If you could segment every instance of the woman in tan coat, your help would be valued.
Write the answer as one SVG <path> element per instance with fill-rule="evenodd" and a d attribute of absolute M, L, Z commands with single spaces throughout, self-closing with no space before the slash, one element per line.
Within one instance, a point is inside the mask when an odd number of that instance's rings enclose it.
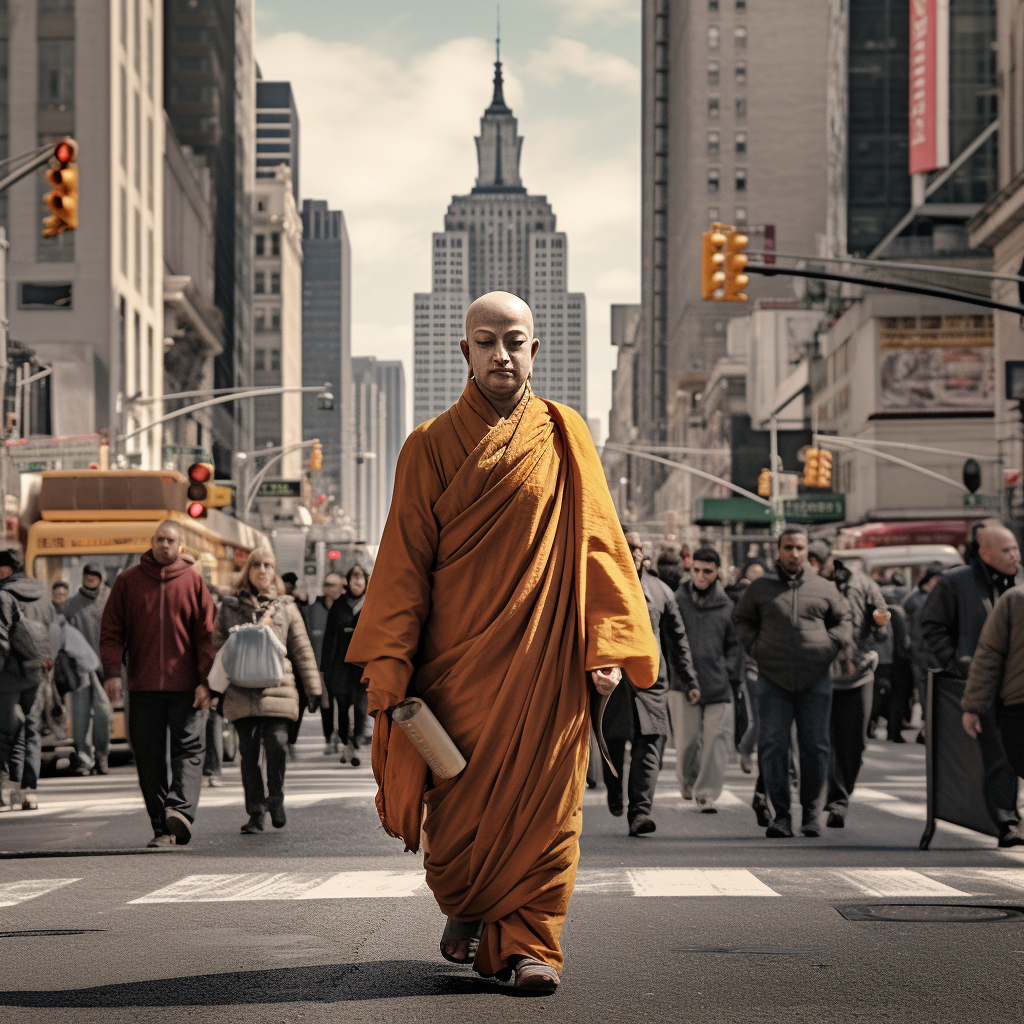
<path fill-rule="evenodd" d="M 288 724 L 298 719 L 300 700 L 307 701 L 311 711 L 320 704 L 321 683 L 314 654 L 299 610 L 292 597 L 285 595 L 283 583 L 277 575 L 275 556 L 269 549 L 256 549 L 250 555 L 244 565 L 235 594 L 224 598 L 216 623 L 213 639 L 214 648 L 219 651 L 227 640 L 232 627 L 248 623 L 266 622 L 287 650 L 280 685 L 256 689 L 242 688 L 229 685 L 222 701 L 222 713 L 237 729 L 246 808 L 249 818 L 240 830 L 244 834 L 262 833 L 265 812 L 269 811 L 273 827 L 280 828 L 286 824 L 283 787 L 288 743 Z M 259 762 L 261 746 L 265 753 L 266 781 Z M 300 695 L 296 679 L 300 682 L 305 695 Z"/>

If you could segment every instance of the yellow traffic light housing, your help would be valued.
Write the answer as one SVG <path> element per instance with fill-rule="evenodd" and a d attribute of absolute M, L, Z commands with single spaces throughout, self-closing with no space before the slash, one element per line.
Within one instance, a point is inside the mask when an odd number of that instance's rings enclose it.
<path fill-rule="evenodd" d="M 759 496 L 770 499 L 772 491 L 772 476 L 771 471 L 767 468 L 763 468 L 759 474 L 757 482 L 757 492 Z"/>
<path fill-rule="evenodd" d="M 54 189 L 43 198 L 51 214 L 43 220 L 43 237 L 53 237 L 69 230 L 76 230 L 78 223 L 79 187 L 77 161 L 77 144 L 72 138 L 65 138 L 55 146 L 49 169 L 44 176 Z"/>
<path fill-rule="evenodd" d="M 322 446 L 318 440 L 312 447 L 310 462 L 310 469 L 313 473 L 322 470 Z"/>
<path fill-rule="evenodd" d="M 724 250 L 727 242 L 727 237 L 723 230 L 723 225 L 715 222 L 710 230 L 702 234 L 702 299 L 713 300 L 719 297 L 715 294 L 722 289 L 726 279 L 723 267 L 726 259 Z"/>
<path fill-rule="evenodd" d="M 829 451 L 825 449 L 821 449 L 819 455 L 817 477 L 817 486 L 824 489 L 831 489 L 832 484 L 833 462 L 833 454 Z"/>
<path fill-rule="evenodd" d="M 818 478 L 820 453 L 818 449 L 812 447 L 807 449 L 805 455 L 803 483 L 805 487 L 816 487 Z"/>
<path fill-rule="evenodd" d="M 749 236 L 733 229 L 729 234 L 726 245 L 727 253 L 725 259 L 724 269 L 725 279 L 723 287 L 724 291 L 723 301 L 747 301 L 747 296 L 744 291 L 749 282 L 749 276 L 744 272 L 748 259 L 745 250 L 749 242 Z"/>

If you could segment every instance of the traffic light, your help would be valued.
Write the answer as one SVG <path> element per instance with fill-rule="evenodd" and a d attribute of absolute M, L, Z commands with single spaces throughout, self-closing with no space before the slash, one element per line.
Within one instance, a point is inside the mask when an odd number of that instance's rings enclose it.
<path fill-rule="evenodd" d="M 831 489 L 832 484 L 833 454 L 829 451 L 822 448 L 819 452 L 817 479 L 817 486 L 826 489 Z"/>
<path fill-rule="evenodd" d="M 715 222 L 710 230 L 702 234 L 702 298 L 706 300 L 716 300 L 716 293 L 725 285 L 725 274 L 723 267 L 726 258 L 724 253 L 727 237 L 720 224 Z"/>
<path fill-rule="evenodd" d="M 187 493 L 188 500 L 187 513 L 192 518 L 202 518 L 206 516 L 208 504 L 209 492 L 212 482 L 215 467 L 211 464 L 199 462 L 190 466 L 187 473 L 190 483 Z"/>
<path fill-rule="evenodd" d="M 311 453 L 310 464 L 310 471 L 315 472 L 322 470 L 322 446 L 318 440 L 313 444 Z"/>
<path fill-rule="evenodd" d="M 44 201 L 51 214 L 43 219 L 43 237 L 53 237 L 66 231 L 76 229 L 78 225 L 78 172 L 76 164 L 77 154 L 77 145 L 73 139 L 65 138 L 55 146 L 49 169 L 45 175 L 47 181 L 53 186 L 53 191 L 44 196 Z"/>
<path fill-rule="evenodd" d="M 759 474 L 757 482 L 757 492 L 759 496 L 766 498 L 771 498 L 772 488 L 771 471 L 767 468 L 763 468 Z"/>
<path fill-rule="evenodd" d="M 724 271 L 725 276 L 723 301 L 747 301 L 747 296 L 744 291 L 749 281 L 749 277 L 744 271 L 748 259 L 745 250 L 749 242 L 749 237 L 741 232 L 734 230 L 729 232 L 726 245 L 727 253 L 725 258 Z"/>
<path fill-rule="evenodd" d="M 803 483 L 805 487 L 816 487 L 818 478 L 820 453 L 818 449 L 812 447 L 807 449 L 805 455 Z"/>

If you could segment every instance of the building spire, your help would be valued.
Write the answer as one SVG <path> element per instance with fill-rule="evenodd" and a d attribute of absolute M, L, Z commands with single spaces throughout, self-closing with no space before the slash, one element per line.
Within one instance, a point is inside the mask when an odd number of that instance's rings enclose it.
<path fill-rule="evenodd" d="M 496 55 L 494 81 L 494 88 L 491 106 L 487 109 L 487 113 L 499 113 L 510 112 L 503 95 L 503 87 L 502 64 L 500 54 L 500 3 L 497 12 Z"/>

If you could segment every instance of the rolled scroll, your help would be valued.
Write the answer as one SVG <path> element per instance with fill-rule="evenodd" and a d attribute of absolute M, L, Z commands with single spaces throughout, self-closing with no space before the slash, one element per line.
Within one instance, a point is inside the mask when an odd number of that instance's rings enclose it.
<path fill-rule="evenodd" d="M 453 778 L 462 772 L 467 763 L 443 727 L 425 703 L 420 698 L 408 698 L 395 706 L 391 713 L 392 721 L 400 727 L 423 758 L 436 778 L 444 780 Z"/>

